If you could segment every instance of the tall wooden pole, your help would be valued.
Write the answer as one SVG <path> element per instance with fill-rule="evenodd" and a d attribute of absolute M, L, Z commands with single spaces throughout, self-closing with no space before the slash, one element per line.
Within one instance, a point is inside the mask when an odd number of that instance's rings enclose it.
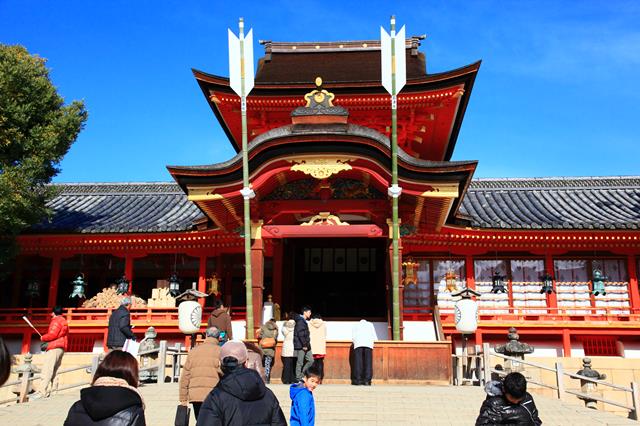
<path fill-rule="evenodd" d="M 244 236 L 245 258 L 245 284 L 246 306 L 246 338 L 249 339 L 253 338 L 253 305 L 252 282 L 251 248 L 250 200 L 254 192 L 250 189 L 249 182 L 249 176 L 247 130 L 245 79 L 244 32 L 244 23 L 241 17 L 239 23 L 240 55 L 241 89 L 241 115 L 242 137 L 243 175 L 243 189 L 242 193 L 244 200 Z M 249 65 L 253 68 L 253 63 Z"/>
<path fill-rule="evenodd" d="M 400 329 L 399 325 L 400 321 L 399 296 L 399 247 L 398 202 L 399 194 L 392 194 L 392 282 L 392 303 L 393 325 L 393 340 L 400 340 Z M 397 155 L 397 98 L 396 83 L 395 30 L 395 18 L 393 15 L 391 18 L 391 66 L 392 90 L 391 99 L 392 121 L 391 157 L 392 163 L 392 188 L 398 188 Z"/>

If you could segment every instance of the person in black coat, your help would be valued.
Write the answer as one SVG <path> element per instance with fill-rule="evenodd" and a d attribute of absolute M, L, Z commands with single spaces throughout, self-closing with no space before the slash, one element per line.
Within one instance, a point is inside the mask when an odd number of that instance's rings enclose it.
<path fill-rule="evenodd" d="M 532 396 L 526 390 L 527 380 L 521 373 L 509 373 L 504 379 L 502 383 L 498 381 L 491 381 L 485 386 L 485 390 L 487 397 L 483 403 L 478 417 L 476 421 L 476 425 L 499 425 L 503 424 L 514 425 L 539 426 L 543 423 L 538 416 L 538 411 Z"/>
<path fill-rule="evenodd" d="M 220 381 L 209 394 L 206 398 L 201 407 L 197 421 L 197 426 L 217 426 L 270 425 L 287 426 L 286 420 L 278 400 L 271 390 L 267 388 L 259 374 L 255 371 L 245 367 L 248 355 L 245 345 L 239 341 L 229 341 L 222 346 L 221 351 L 222 368 L 224 375 Z"/>
<path fill-rule="evenodd" d="M 122 349 L 127 339 L 135 339 L 130 322 L 130 318 L 131 298 L 126 297 L 121 300 L 121 306 L 112 313 L 109 319 L 108 327 L 107 346 L 110 349 Z"/>
<path fill-rule="evenodd" d="M 296 368 L 295 373 L 297 381 L 302 381 L 305 366 L 311 365 L 313 362 L 313 357 L 311 349 L 309 328 L 307 322 L 311 316 L 311 308 L 306 306 L 302 308 L 302 315 L 298 315 L 295 319 L 294 337 L 293 341 L 294 345 L 294 356 L 296 359 Z"/>
<path fill-rule="evenodd" d="M 68 413 L 64 426 L 86 426 L 90 425 L 103 426 L 146 426 L 143 401 L 137 389 L 138 383 L 138 362 L 131 354 L 118 350 L 114 350 L 108 354 L 98 368 L 92 382 L 92 386 L 81 390 L 80 400 L 73 404 Z"/>

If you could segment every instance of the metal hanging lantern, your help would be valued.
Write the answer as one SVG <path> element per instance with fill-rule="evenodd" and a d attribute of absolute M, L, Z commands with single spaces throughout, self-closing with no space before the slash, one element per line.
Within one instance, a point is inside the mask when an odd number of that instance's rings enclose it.
<path fill-rule="evenodd" d="M 606 295 L 605 285 L 605 281 L 609 278 L 603 274 L 601 270 L 597 267 L 593 268 L 592 289 L 592 294 L 596 296 L 599 295 Z"/>
<path fill-rule="evenodd" d="M 505 285 L 505 276 L 501 274 L 496 270 L 493 275 L 492 278 L 492 286 L 491 293 L 507 293 L 507 291 Z"/>
<path fill-rule="evenodd" d="M 26 294 L 28 298 L 33 299 L 35 299 L 40 297 L 40 283 L 36 280 L 29 280 L 27 284 Z"/>
<path fill-rule="evenodd" d="M 454 271 L 450 270 L 445 274 L 446 291 L 453 292 L 458 290 L 457 284 L 457 280 L 458 276 L 457 275 Z"/>
<path fill-rule="evenodd" d="M 169 279 L 169 290 L 170 294 L 174 297 L 178 296 L 180 293 L 180 281 L 176 273 L 173 273 Z"/>
<path fill-rule="evenodd" d="M 542 282 L 542 286 L 540 292 L 540 294 L 548 294 L 555 293 L 555 289 L 553 287 L 553 277 L 548 273 L 546 273 L 539 278 Z"/>
<path fill-rule="evenodd" d="M 211 277 L 212 278 L 207 279 L 207 291 L 209 295 L 219 296 L 221 294 L 219 285 L 221 280 L 220 279 L 216 273 L 213 273 Z"/>
<path fill-rule="evenodd" d="M 85 289 L 87 285 L 84 279 L 84 274 L 80 272 L 77 276 L 73 282 L 72 281 L 73 289 L 71 295 L 68 297 L 71 299 L 76 298 L 81 299 L 86 298 L 85 293 Z"/>
<path fill-rule="evenodd" d="M 124 275 L 116 281 L 116 286 L 117 284 L 116 290 L 117 294 L 121 295 L 123 294 L 127 294 L 129 290 L 129 285 L 130 283 Z"/>
<path fill-rule="evenodd" d="M 410 259 L 402 263 L 403 274 L 403 278 L 402 282 L 405 287 L 409 287 L 411 288 L 417 286 L 417 273 L 419 264 Z"/>

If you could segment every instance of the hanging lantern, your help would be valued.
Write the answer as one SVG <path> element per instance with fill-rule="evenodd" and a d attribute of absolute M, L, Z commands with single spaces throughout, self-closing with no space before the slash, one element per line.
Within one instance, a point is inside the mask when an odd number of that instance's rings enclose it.
<path fill-rule="evenodd" d="M 40 296 L 40 283 L 36 280 L 30 280 L 27 284 L 26 294 L 28 298 L 33 299 L 39 298 Z"/>
<path fill-rule="evenodd" d="M 608 276 L 603 275 L 602 271 L 598 267 L 594 267 L 593 271 L 592 288 L 592 294 L 596 296 L 599 295 L 606 295 L 605 285 L 605 281 L 608 280 Z"/>
<path fill-rule="evenodd" d="M 198 332 L 200 328 L 202 317 L 202 306 L 196 301 L 183 301 L 178 305 L 179 329 L 185 334 L 193 334 Z"/>
<path fill-rule="evenodd" d="M 127 280 L 126 276 L 123 275 L 123 276 L 116 281 L 116 293 L 120 295 L 128 293 L 129 289 L 129 280 Z"/>
<path fill-rule="evenodd" d="M 452 294 L 452 297 L 460 297 L 462 298 L 455 303 L 455 326 L 458 331 L 463 334 L 472 334 L 477 330 L 478 324 L 478 305 L 476 300 L 472 299 L 473 296 L 479 297 L 481 294 L 469 288 L 465 288 L 457 293 Z"/>
<path fill-rule="evenodd" d="M 450 270 L 445 274 L 446 290 L 446 291 L 451 292 L 457 291 L 458 290 L 457 285 L 457 274 L 451 270 Z"/>
<path fill-rule="evenodd" d="M 213 295 L 217 297 L 221 293 L 219 288 L 220 280 L 217 275 L 216 273 L 213 273 L 211 277 L 212 278 L 207 279 L 208 288 L 207 291 L 209 295 Z"/>
<path fill-rule="evenodd" d="M 169 288 L 170 294 L 174 297 L 178 296 L 180 293 L 180 281 L 176 273 L 173 273 L 169 279 Z"/>
<path fill-rule="evenodd" d="M 402 263 L 403 273 L 403 285 L 407 287 L 415 287 L 417 284 L 417 273 L 419 265 L 418 263 L 414 261 L 410 259 Z"/>
<path fill-rule="evenodd" d="M 492 286 L 491 293 L 507 293 L 507 291 L 505 285 L 505 276 L 501 274 L 496 270 L 493 275 L 492 278 Z"/>
<path fill-rule="evenodd" d="M 82 299 L 86 298 L 85 293 L 85 289 L 87 285 L 84 279 L 84 274 L 80 272 L 77 276 L 73 282 L 72 281 L 73 289 L 71 295 L 68 297 L 71 299 L 75 298 Z"/>
<path fill-rule="evenodd" d="M 553 287 L 553 277 L 548 273 L 546 273 L 539 278 L 542 282 L 542 286 L 540 292 L 540 294 L 548 294 L 555 293 L 555 291 Z"/>

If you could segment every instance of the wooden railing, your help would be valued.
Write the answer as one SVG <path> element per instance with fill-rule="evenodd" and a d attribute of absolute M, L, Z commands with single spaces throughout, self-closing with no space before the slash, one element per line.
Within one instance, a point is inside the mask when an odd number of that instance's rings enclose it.
<path fill-rule="evenodd" d="M 640 420 L 640 389 L 637 382 L 631 382 L 629 387 L 622 386 L 577 374 L 565 372 L 561 362 L 556 362 L 554 367 L 550 367 L 497 353 L 490 351 L 490 345 L 486 342 L 483 346 L 483 361 L 484 359 L 483 378 L 485 383 L 491 379 L 491 373 L 501 376 L 508 374 L 504 371 L 495 369 L 491 367 L 490 356 L 494 356 L 504 360 L 547 371 L 553 372 L 555 376 L 555 384 L 548 384 L 527 378 L 528 382 L 542 387 L 554 390 L 557 398 L 562 399 L 565 393 L 576 396 L 582 399 L 597 401 L 610 405 L 628 410 L 630 419 Z M 565 377 L 593 383 L 604 386 L 630 394 L 632 403 L 631 406 L 615 401 L 609 400 L 594 393 L 585 393 L 567 389 L 565 385 Z"/>

